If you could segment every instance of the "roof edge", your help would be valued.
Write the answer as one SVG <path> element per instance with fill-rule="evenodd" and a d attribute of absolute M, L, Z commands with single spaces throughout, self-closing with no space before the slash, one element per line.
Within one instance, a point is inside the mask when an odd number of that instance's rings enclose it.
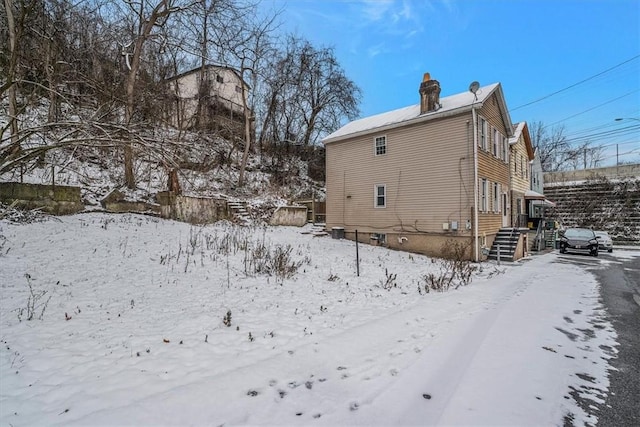
<path fill-rule="evenodd" d="M 323 145 L 350 139 L 367 135 L 381 132 L 431 120 L 438 118 L 443 118 L 458 115 L 472 110 L 472 108 L 482 108 L 483 103 L 479 102 L 438 113 L 437 111 L 424 114 L 414 118 L 400 122 L 390 124 L 374 128 L 364 130 L 331 138 L 326 138 L 322 140 Z"/>

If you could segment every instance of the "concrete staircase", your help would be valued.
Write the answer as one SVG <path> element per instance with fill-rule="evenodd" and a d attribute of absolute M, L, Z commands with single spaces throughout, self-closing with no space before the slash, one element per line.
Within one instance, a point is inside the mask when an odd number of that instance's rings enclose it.
<path fill-rule="evenodd" d="M 498 259 L 498 245 L 499 247 L 500 261 L 514 261 L 514 256 L 517 246 L 519 240 L 520 232 L 518 228 L 501 228 L 498 232 L 489 253 L 488 258 L 496 260 Z"/>
<path fill-rule="evenodd" d="M 227 205 L 229 212 L 232 218 L 238 223 L 242 225 L 249 225 L 251 222 L 251 218 L 247 209 L 246 203 L 238 200 L 228 200 Z"/>

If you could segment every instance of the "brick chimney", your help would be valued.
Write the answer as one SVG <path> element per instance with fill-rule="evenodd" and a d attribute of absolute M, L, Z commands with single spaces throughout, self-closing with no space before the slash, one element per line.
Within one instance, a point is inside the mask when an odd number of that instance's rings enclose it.
<path fill-rule="evenodd" d="M 432 80 L 429 73 L 425 73 L 421 84 L 419 90 L 421 102 L 420 103 L 420 114 L 424 114 L 430 112 L 438 110 L 440 107 L 439 103 L 440 85 L 437 80 Z"/>

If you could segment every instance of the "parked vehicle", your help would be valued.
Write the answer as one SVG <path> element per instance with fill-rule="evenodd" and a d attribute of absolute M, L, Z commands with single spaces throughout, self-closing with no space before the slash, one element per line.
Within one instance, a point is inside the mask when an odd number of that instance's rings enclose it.
<path fill-rule="evenodd" d="M 585 253 L 595 256 L 598 256 L 599 243 L 594 232 L 590 229 L 578 228 L 569 228 L 560 232 L 561 234 L 559 240 L 559 247 L 560 253 L 572 252 Z"/>
<path fill-rule="evenodd" d="M 607 252 L 611 253 L 613 249 L 613 243 L 611 238 L 609 234 L 605 231 L 594 231 L 599 244 L 599 249 L 602 250 L 607 250 Z"/>

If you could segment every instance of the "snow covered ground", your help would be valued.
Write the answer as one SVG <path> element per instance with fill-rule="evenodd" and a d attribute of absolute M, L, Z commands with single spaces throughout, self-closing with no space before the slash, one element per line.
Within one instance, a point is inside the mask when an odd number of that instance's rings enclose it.
<path fill-rule="evenodd" d="M 200 227 L 145 216 L 90 213 L 23 225 L 0 220 L 0 425 L 546 425 L 595 423 L 597 417 L 584 411 L 584 402 L 602 402 L 607 393 L 609 361 L 616 353 L 616 335 L 599 301 L 598 282 L 581 267 L 561 262 L 554 252 L 513 265 L 482 264 L 470 285 L 442 293 L 424 291 L 424 275 L 438 270 L 440 265 L 427 257 L 360 245 L 360 278 L 356 274 L 354 242 L 302 234 L 299 228 L 243 228 L 224 223 Z M 615 257 L 640 257 L 640 252 L 613 252 Z"/>

